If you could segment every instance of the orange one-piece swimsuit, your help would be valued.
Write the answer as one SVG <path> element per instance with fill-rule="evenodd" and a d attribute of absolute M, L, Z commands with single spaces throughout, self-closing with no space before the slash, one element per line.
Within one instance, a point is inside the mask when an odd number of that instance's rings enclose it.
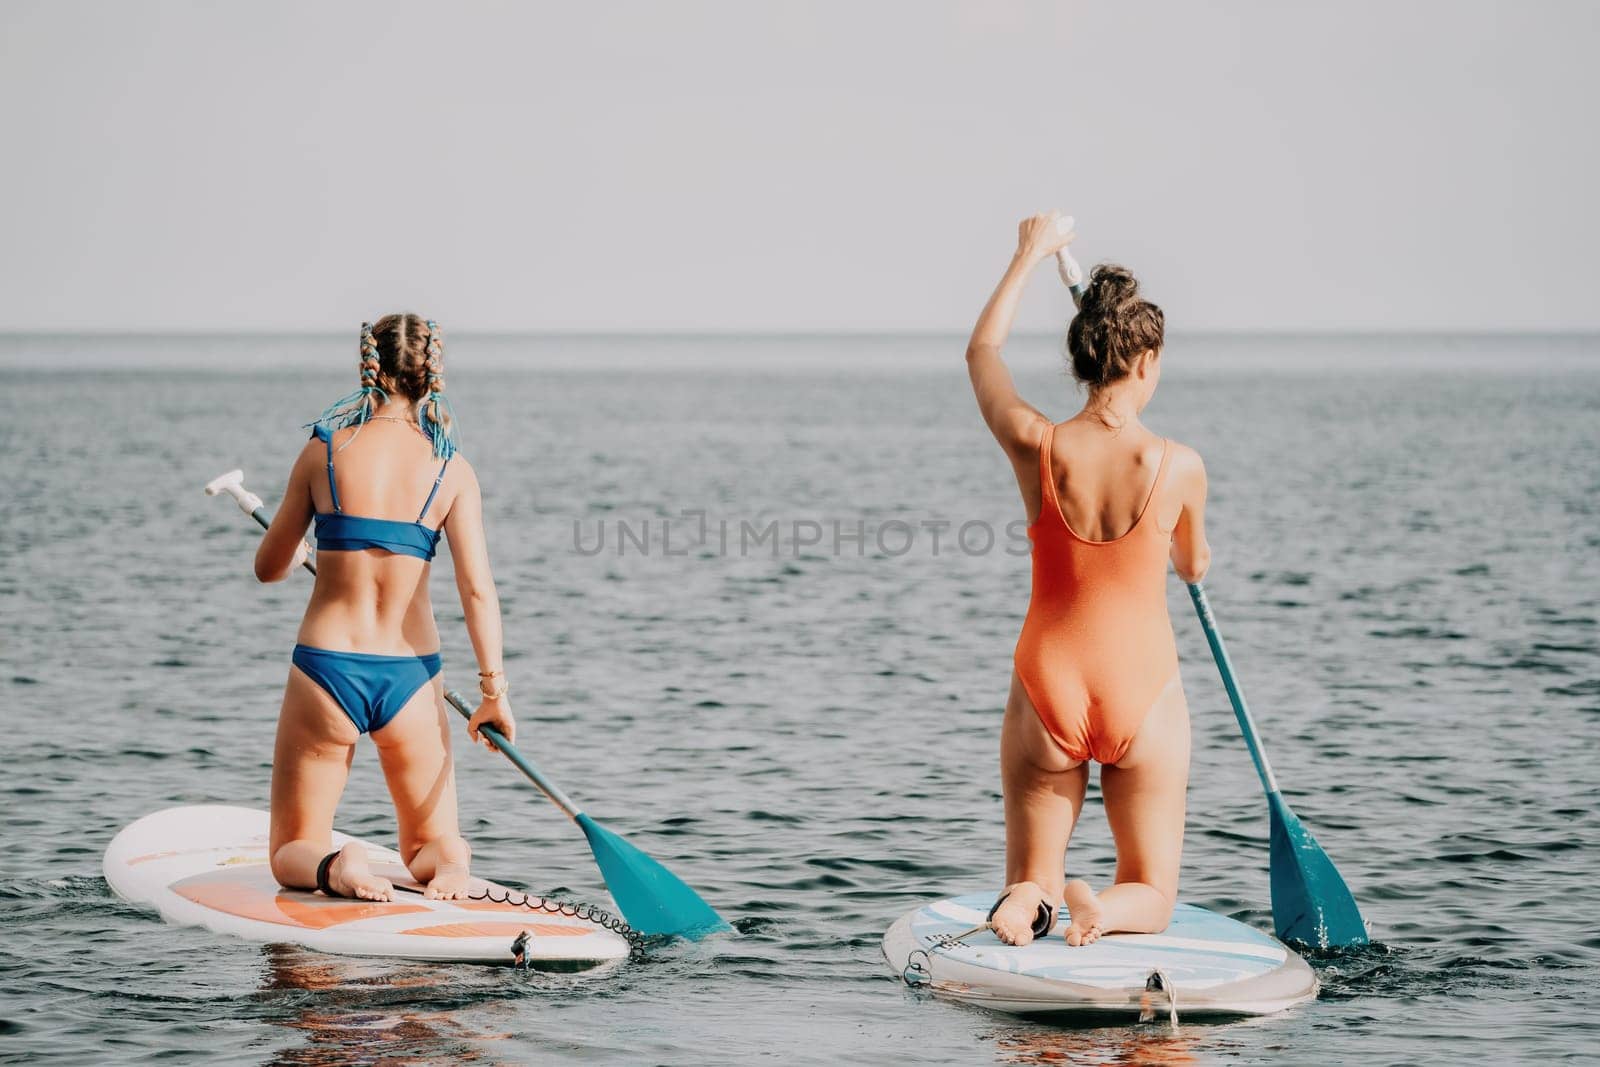
<path fill-rule="evenodd" d="M 1105 542 L 1083 539 L 1069 527 L 1060 508 L 1051 467 L 1054 424 L 1046 432 L 1040 449 L 1041 509 L 1028 534 L 1032 540 L 1032 591 L 1028 612 L 1014 654 L 1015 669 L 1046 730 L 1070 758 L 1114 764 L 1122 759 L 1154 702 L 1177 672 L 1176 648 L 1166 601 L 1166 578 L 1171 538 L 1149 511 L 1167 471 L 1170 442 L 1165 441 L 1156 477 L 1135 524 L 1122 536 Z"/>

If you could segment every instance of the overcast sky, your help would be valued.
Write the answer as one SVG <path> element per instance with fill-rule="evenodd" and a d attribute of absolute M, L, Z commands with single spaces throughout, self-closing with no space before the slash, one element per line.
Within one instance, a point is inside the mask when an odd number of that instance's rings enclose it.
<path fill-rule="evenodd" d="M 1139 271 L 1175 329 L 1600 330 L 1599 2 L 1164 3 L 848 2 L 766 3 L 181 3 L 6 0 L 0 7 L 0 330 L 342 330 L 390 309 L 419 309 L 454 330 L 914 331 L 967 329 L 1007 258 L 1021 214 L 1057 206 L 1078 216 L 1083 259 L 1117 258 Z M 1024 309 L 1024 326 L 1055 328 L 1063 305 L 1043 277 Z"/>

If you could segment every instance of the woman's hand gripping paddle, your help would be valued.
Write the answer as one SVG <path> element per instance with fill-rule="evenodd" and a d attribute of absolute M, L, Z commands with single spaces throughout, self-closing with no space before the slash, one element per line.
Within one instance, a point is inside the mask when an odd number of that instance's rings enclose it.
<path fill-rule="evenodd" d="M 270 528 L 270 518 L 265 512 L 263 502 L 260 498 L 242 487 L 243 475 L 242 470 L 235 469 L 215 478 L 204 487 L 205 494 L 209 496 L 224 494 L 231 496 L 245 514 L 251 517 L 264 529 Z M 309 558 L 301 559 L 301 565 L 312 574 L 316 574 L 315 564 Z"/>
<path fill-rule="evenodd" d="M 492 727 L 483 727 L 481 732 L 583 831 L 608 889 L 627 923 L 642 934 L 679 936 L 694 939 L 731 928 L 688 884 L 617 834 L 599 825 L 541 773 L 538 768 Z M 271 524 L 260 499 L 242 487 L 243 472 L 235 470 L 221 476 L 204 487 L 207 495 L 228 494 L 265 529 Z M 458 692 L 450 691 L 445 695 L 450 704 L 470 720 L 471 714 Z M 315 575 L 315 564 L 306 560 L 304 567 Z"/>
<path fill-rule="evenodd" d="M 1278 938 L 1324 948 L 1367 944 L 1370 938 L 1353 896 L 1332 862 L 1284 800 L 1268 762 L 1202 586 L 1194 582 L 1187 586 L 1244 738 L 1266 794 L 1270 819 L 1270 881 L 1274 924 Z"/>

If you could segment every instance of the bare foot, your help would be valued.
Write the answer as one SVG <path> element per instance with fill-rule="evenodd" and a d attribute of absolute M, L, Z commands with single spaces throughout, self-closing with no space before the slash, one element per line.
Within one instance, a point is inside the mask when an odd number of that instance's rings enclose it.
<path fill-rule="evenodd" d="M 449 900 L 466 898 L 470 887 L 469 863 L 471 854 L 469 846 L 458 836 L 452 835 L 438 840 L 438 858 L 433 876 L 425 888 L 424 896 L 428 898 Z"/>
<path fill-rule="evenodd" d="M 1070 915 L 1070 923 L 1064 935 L 1067 944 L 1071 946 L 1088 945 L 1099 939 L 1102 933 L 1101 926 L 1103 915 L 1097 896 L 1085 881 L 1077 879 L 1067 883 L 1064 892 L 1064 899 Z"/>
<path fill-rule="evenodd" d="M 346 843 L 328 869 L 328 882 L 338 896 L 378 901 L 392 900 L 393 888 L 389 881 L 372 873 L 369 867 L 364 848 L 358 841 Z"/>
<path fill-rule="evenodd" d="M 1038 913 L 1040 903 L 1050 904 L 1047 894 L 1039 885 L 1030 881 L 1024 881 L 1009 886 L 1004 890 L 1005 900 L 995 912 L 991 921 L 996 935 L 1003 943 L 1020 947 L 1030 943 L 1035 939 L 1033 924 Z"/>

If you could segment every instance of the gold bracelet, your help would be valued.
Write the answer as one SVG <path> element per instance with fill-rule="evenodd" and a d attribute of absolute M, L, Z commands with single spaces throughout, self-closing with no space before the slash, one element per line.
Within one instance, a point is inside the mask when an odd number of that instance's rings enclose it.
<path fill-rule="evenodd" d="M 494 670 L 486 671 L 480 670 L 478 674 L 480 678 L 491 678 L 503 674 L 503 669 L 496 669 Z"/>
<path fill-rule="evenodd" d="M 480 692 L 485 700 L 493 700 L 505 696 L 509 690 L 509 681 L 504 681 L 499 688 L 492 691 L 485 689 L 480 681 Z"/>

